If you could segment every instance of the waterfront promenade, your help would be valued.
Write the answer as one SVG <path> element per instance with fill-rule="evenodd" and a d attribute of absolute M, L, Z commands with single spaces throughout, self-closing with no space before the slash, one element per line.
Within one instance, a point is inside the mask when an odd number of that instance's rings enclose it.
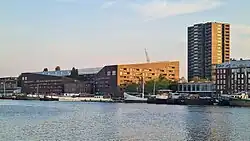
<path fill-rule="evenodd" d="M 203 140 L 224 141 L 248 141 L 250 138 L 250 124 L 248 121 L 250 114 L 249 108 L 218 107 L 212 106 L 189 106 L 167 105 L 134 104 L 112 103 L 90 103 L 68 102 L 63 102 L 51 101 L 47 102 L 41 101 L 16 101 L 2 100 L 0 103 L 0 134 L 1 140 L 6 141 L 18 140 L 19 141 L 35 141 L 44 140 L 57 141 L 55 140 L 66 141 L 70 140 L 79 141 L 126 141 L 146 141 L 154 140 L 161 141 L 198 141 Z"/>

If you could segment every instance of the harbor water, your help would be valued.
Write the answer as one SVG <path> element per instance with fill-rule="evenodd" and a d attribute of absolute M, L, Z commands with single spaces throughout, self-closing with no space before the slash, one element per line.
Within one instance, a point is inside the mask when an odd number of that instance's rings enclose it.
<path fill-rule="evenodd" d="M 204 141 L 208 140 L 219 141 L 250 141 L 250 108 L 216 107 L 218 106 L 192 106 L 141 104 L 107 103 L 64 102 L 52 101 L 16 101 L 0 100 L 0 141 L 7 141 L 86 141 L 131 141 L 138 140 L 149 141 L 153 140 L 162 141 Z"/>

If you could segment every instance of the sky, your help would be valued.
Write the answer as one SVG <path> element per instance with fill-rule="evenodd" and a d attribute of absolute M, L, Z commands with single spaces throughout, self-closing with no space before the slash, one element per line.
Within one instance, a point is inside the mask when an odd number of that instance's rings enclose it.
<path fill-rule="evenodd" d="M 144 48 L 146 48 L 151 62 L 158 61 L 163 61 L 180 60 L 180 76 L 186 77 L 187 47 L 187 27 L 194 24 L 202 22 L 225 22 L 231 24 L 231 58 L 250 58 L 250 19 L 248 13 L 250 13 L 250 1 L 248 0 L 215 0 L 0 0 L 0 76 L 17 76 L 23 72 L 34 72 L 41 71 L 46 67 L 53 71 L 56 66 L 60 66 L 63 69 L 97 67 L 114 64 L 139 63 L 146 62 Z"/>

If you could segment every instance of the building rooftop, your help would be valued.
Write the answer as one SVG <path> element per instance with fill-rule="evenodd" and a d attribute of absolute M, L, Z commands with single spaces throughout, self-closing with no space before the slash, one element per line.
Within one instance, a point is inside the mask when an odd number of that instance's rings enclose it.
<path fill-rule="evenodd" d="M 71 70 L 62 70 L 58 71 L 54 71 L 40 72 L 33 72 L 36 74 L 48 75 L 53 76 L 67 76 L 71 75 Z M 79 75 L 88 74 L 94 74 L 99 72 L 102 68 L 103 67 L 99 67 L 95 68 L 90 68 L 78 69 L 78 73 Z"/>
<path fill-rule="evenodd" d="M 79 75 L 86 74 L 95 74 L 99 72 L 102 68 L 103 67 L 98 67 L 94 68 L 90 68 L 78 69 L 78 73 Z"/>
<path fill-rule="evenodd" d="M 143 65 L 152 64 L 156 64 L 167 63 L 165 64 L 172 63 L 179 63 L 179 61 L 175 60 L 171 60 L 173 61 L 163 61 L 149 62 L 150 63 L 146 62 L 135 63 L 121 64 L 117 64 L 120 65 L 125 65 L 123 66 L 130 65 Z"/>
<path fill-rule="evenodd" d="M 226 62 L 221 64 L 219 64 L 215 67 L 218 69 L 229 68 L 237 68 L 246 67 L 250 67 L 250 60 L 231 60 L 230 62 Z"/>
<path fill-rule="evenodd" d="M 206 84 L 213 84 L 213 82 L 209 81 L 205 81 L 207 82 L 190 82 L 178 83 L 179 85 L 183 85 L 181 84 L 186 85 L 191 85 L 189 84 L 193 85 Z"/>

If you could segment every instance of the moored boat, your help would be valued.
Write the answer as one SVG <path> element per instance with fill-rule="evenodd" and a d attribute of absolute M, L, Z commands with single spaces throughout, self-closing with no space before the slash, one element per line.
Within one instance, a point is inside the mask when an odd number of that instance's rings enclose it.
<path fill-rule="evenodd" d="M 210 97 L 201 97 L 197 94 L 190 94 L 189 96 L 185 97 L 181 97 L 177 100 L 177 104 L 180 105 L 214 105 L 214 99 Z"/>
<path fill-rule="evenodd" d="M 233 95 L 232 95 L 230 100 L 229 101 L 229 105 L 232 106 L 248 107 L 250 107 L 250 99 L 247 93 L 243 92 L 244 93 Z"/>
<path fill-rule="evenodd" d="M 147 103 L 152 104 L 176 104 L 176 101 L 178 98 L 177 94 L 173 93 L 170 93 L 173 91 L 169 90 L 159 90 L 157 95 L 153 95 L 149 97 Z M 176 97 L 177 95 L 177 99 Z"/>
<path fill-rule="evenodd" d="M 129 93 L 124 92 L 124 102 L 127 103 L 147 103 L 147 98 L 141 97 L 136 96 L 128 94 Z"/>

